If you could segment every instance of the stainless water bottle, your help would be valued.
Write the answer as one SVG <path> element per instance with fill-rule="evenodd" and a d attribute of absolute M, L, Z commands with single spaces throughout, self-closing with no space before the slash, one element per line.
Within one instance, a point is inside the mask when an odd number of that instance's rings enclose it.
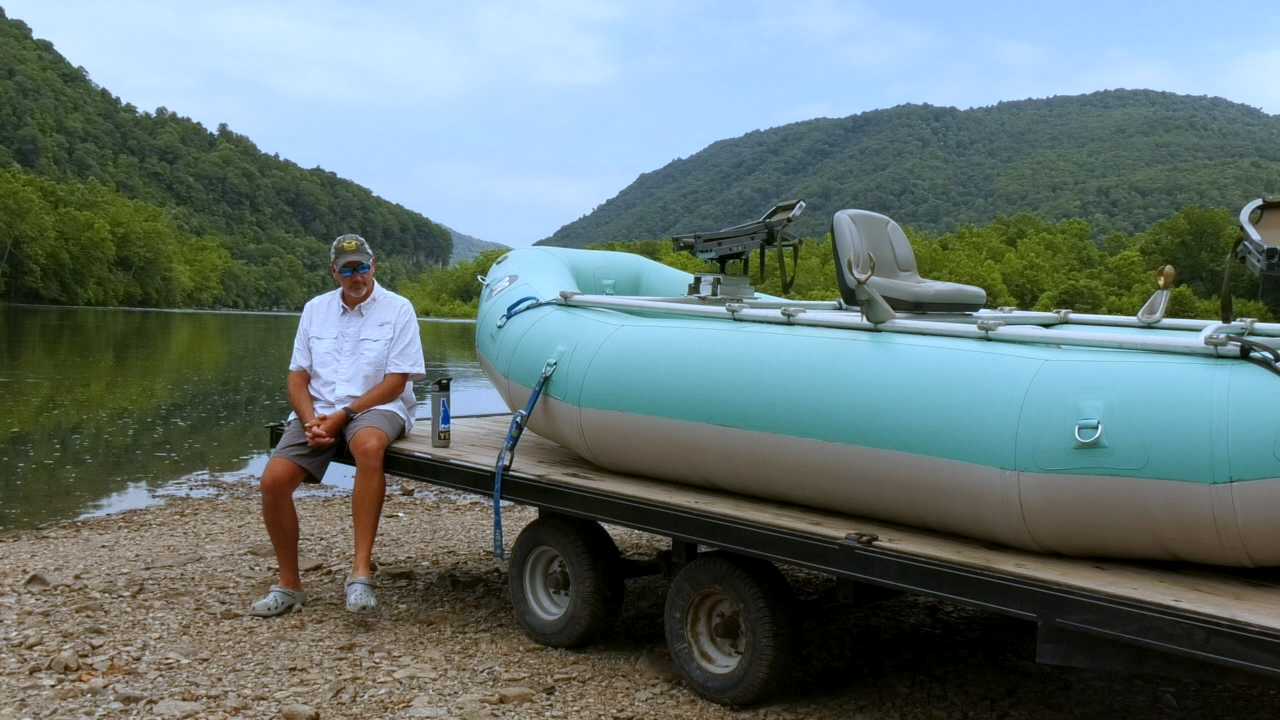
<path fill-rule="evenodd" d="M 451 436 L 450 378 L 443 378 L 433 382 L 431 393 L 432 447 L 449 447 Z"/>

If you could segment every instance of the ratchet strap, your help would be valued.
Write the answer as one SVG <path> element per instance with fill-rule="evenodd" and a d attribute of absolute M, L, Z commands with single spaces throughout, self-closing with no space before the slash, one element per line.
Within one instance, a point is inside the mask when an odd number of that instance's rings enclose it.
<path fill-rule="evenodd" d="M 1280 375 L 1280 352 L 1269 346 L 1246 337 L 1231 335 L 1223 337 L 1227 344 L 1234 344 L 1239 346 L 1241 359 L 1263 368 L 1275 374 Z"/>
<path fill-rule="evenodd" d="M 554 372 L 557 364 L 555 360 L 548 360 L 524 409 L 514 414 L 503 446 L 496 461 L 493 497 L 494 525 L 493 536 L 494 550 L 499 559 L 505 559 L 501 505 L 502 497 L 502 481 L 505 472 L 510 469 L 514 459 L 515 450 L 527 422 L 546 384 Z"/>

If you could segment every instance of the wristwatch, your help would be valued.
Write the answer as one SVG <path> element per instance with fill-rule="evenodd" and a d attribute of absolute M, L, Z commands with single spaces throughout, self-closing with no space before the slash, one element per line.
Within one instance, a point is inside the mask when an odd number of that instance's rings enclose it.
<path fill-rule="evenodd" d="M 341 410 L 346 415 L 348 423 L 355 419 L 357 414 L 348 406 L 344 406 Z"/>

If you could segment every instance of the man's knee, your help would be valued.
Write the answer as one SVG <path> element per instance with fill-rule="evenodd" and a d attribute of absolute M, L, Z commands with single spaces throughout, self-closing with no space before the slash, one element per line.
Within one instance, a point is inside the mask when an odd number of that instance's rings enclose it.
<path fill-rule="evenodd" d="M 288 460 L 280 458 L 274 458 L 269 461 L 260 481 L 260 489 L 263 495 L 277 496 L 282 495 L 291 495 L 305 479 L 307 471 L 300 466 Z"/>
<path fill-rule="evenodd" d="M 348 444 L 351 453 L 358 465 L 369 463 L 381 463 L 384 455 L 390 444 L 390 440 L 386 433 L 377 428 L 367 427 L 358 431 L 350 440 Z"/>

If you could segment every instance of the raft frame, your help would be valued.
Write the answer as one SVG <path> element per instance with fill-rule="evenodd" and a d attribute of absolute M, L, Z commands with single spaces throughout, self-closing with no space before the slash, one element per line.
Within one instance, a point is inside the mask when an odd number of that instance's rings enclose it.
<path fill-rule="evenodd" d="M 868 332 L 887 332 L 1025 344 L 1067 346 L 1168 353 L 1248 360 L 1280 375 L 1280 323 L 1261 323 L 1246 317 L 1230 323 L 1189 319 L 1163 319 L 1152 324 L 1125 317 L 1074 313 L 1068 309 L 1050 313 L 1020 311 L 1011 308 L 958 314 L 936 313 L 914 314 L 878 322 L 839 303 L 788 303 L 775 300 L 722 302 L 707 302 L 697 299 L 628 297 L 584 294 L 574 291 L 561 291 L 558 299 L 542 303 L 578 307 L 760 323 L 837 328 Z M 1149 333 L 1120 334 L 1069 330 L 1043 331 L 1058 325 L 1168 330 L 1188 333 L 1187 338 Z"/>

